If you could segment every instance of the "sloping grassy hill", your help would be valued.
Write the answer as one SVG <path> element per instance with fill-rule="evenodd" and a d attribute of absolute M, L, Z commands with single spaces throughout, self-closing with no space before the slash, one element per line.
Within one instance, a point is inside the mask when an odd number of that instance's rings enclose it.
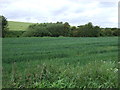
<path fill-rule="evenodd" d="M 9 30 L 14 31 L 25 31 L 26 29 L 29 25 L 33 24 L 35 23 L 22 22 L 10 21 L 8 21 L 8 24 Z"/>

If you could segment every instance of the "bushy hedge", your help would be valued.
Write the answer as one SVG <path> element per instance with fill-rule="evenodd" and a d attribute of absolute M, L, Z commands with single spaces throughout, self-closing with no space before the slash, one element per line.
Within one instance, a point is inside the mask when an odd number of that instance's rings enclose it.
<path fill-rule="evenodd" d="M 48 24 L 50 25 L 46 25 L 48 26 L 46 27 L 49 32 L 50 32 L 52 37 L 54 37 L 63 36 L 64 34 L 64 25 L 62 24 Z"/>
<path fill-rule="evenodd" d="M 120 32 L 120 30 L 117 28 L 101 28 L 98 26 L 93 26 L 91 22 L 87 24 L 79 26 L 76 27 L 76 26 L 71 27 L 69 24 L 70 23 L 64 22 L 66 23 L 48 23 L 34 24 L 29 26 L 26 31 L 7 31 L 6 33 L 6 37 L 21 37 L 19 36 L 26 37 L 40 37 L 47 36 L 54 37 L 65 36 L 70 37 L 68 36 L 73 37 L 92 37 L 107 36 L 119 36 Z"/>
<path fill-rule="evenodd" d="M 30 25 L 25 33 L 24 32 L 22 36 L 29 37 L 37 37 L 50 36 L 51 34 L 47 29 L 47 28 L 43 26 L 38 24 L 33 24 L 35 25 Z"/>
<path fill-rule="evenodd" d="M 75 36 L 78 37 L 96 37 L 100 36 L 100 27 L 98 26 L 93 26 L 92 23 L 90 23 L 80 26 L 77 27 L 79 28 L 72 27 L 71 30 L 72 28 L 72 32 L 73 34 L 72 33 L 73 37 Z M 75 30 L 74 31 L 74 29 L 75 29 Z"/>
<path fill-rule="evenodd" d="M 6 37 L 21 37 L 22 35 L 25 31 L 7 31 L 6 33 Z"/>
<path fill-rule="evenodd" d="M 25 33 L 24 32 L 22 36 L 29 37 L 38 37 L 49 36 L 56 37 L 60 36 L 64 36 L 67 34 L 65 33 L 69 33 L 65 31 L 64 26 L 63 24 L 57 23 L 58 24 L 54 23 L 49 23 L 47 24 L 38 24 L 30 25 Z"/>

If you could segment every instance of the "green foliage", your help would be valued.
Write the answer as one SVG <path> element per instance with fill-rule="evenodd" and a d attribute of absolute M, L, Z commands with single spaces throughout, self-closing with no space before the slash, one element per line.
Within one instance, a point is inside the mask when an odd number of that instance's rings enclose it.
<path fill-rule="evenodd" d="M 29 37 L 37 37 L 50 36 L 51 34 L 46 28 L 45 26 L 37 24 L 32 24 L 34 25 L 30 25 L 25 33 L 24 32 L 22 36 Z"/>
<path fill-rule="evenodd" d="M 57 23 L 59 24 L 49 24 L 47 25 L 47 29 L 52 35 L 51 36 L 53 37 L 64 36 L 65 32 L 64 29 L 64 25 L 62 24 Z"/>
<path fill-rule="evenodd" d="M 112 30 L 111 29 L 107 29 L 107 31 L 105 28 L 105 35 L 108 36 L 112 36 L 113 34 Z"/>
<path fill-rule="evenodd" d="M 9 80 L 9 84 L 8 88 L 14 87 L 17 88 L 118 88 L 118 82 L 117 78 L 118 76 L 117 71 L 118 73 L 118 69 L 116 66 L 115 62 L 107 61 L 96 61 L 89 63 L 87 65 L 80 67 L 82 66 L 77 65 L 74 67 L 70 65 L 64 66 L 66 65 L 61 65 L 64 67 L 59 66 L 54 63 L 55 64 L 51 65 L 47 63 L 42 65 L 41 63 L 39 66 L 35 67 L 34 65 L 34 72 L 32 71 L 27 67 L 22 71 L 26 73 L 24 74 L 20 74 L 20 72 L 14 64 L 11 75 L 13 78 L 10 82 Z M 32 64 L 31 62 L 30 64 Z"/>
<path fill-rule="evenodd" d="M 0 16 L 0 31 L 2 28 L 2 35 L 0 35 L 0 37 L 3 36 L 1 37 L 5 37 L 8 30 L 8 24 L 7 20 L 4 16 Z"/>
<path fill-rule="evenodd" d="M 2 72 L 3 70 L 3 88 L 117 88 L 118 86 L 117 71 L 118 73 L 118 66 L 117 62 L 118 58 L 118 37 L 96 37 L 98 38 L 92 37 L 81 38 L 65 37 L 61 37 L 57 38 L 53 37 L 31 38 L 24 38 L 20 37 L 22 38 L 4 38 L 3 41 L 3 58 L 2 62 L 3 66 Z"/>
<path fill-rule="evenodd" d="M 31 37 L 37 37 L 50 36 L 55 37 L 62 36 L 66 36 L 68 33 L 68 29 L 67 31 L 68 28 L 64 25 L 60 23 L 55 24 L 57 23 L 46 23 L 44 24 L 34 24 L 29 26 L 27 30 L 22 36 Z"/>
<path fill-rule="evenodd" d="M 14 31 L 10 30 L 12 31 L 7 31 L 6 36 L 7 37 L 21 37 L 22 35 L 25 31 L 16 31 L 18 30 Z"/>
<path fill-rule="evenodd" d="M 79 25 L 78 32 L 78 36 L 85 37 L 98 37 L 100 33 L 100 27 L 98 26 L 93 26 L 91 22 L 88 22 L 90 23 L 80 26 Z"/>
<path fill-rule="evenodd" d="M 78 30 L 77 32 L 77 27 L 76 26 L 72 26 L 71 28 L 70 26 L 70 36 L 73 37 L 77 36 Z"/>
<path fill-rule="evenodd" d="M 63 32 L 64 30 L 64 35 L 62 36 L 70 36 L 70 26 L 68 22 L 65 22 L 64 24 L 64 28 Z"/>
<path fill-rule="evenodd" d="M 92 35 L 94 37 L 99 37 L 100 35 L 100 30 L 101 30 L 99 26 L 95 26 L 94 28 L 93 26 Z"/>
<path fill-rule="evenodd" d="M 117 36 L 119 35 L 119 31 L 118 28 L 101 28 L 98 26 L 93 26 L 93 25 L 90 21 L 88 24 L 77 26 L 79 27 L 74 26 L 70 26 L 68 22 L 62 23 L 64 22 L 48 23 L 43 23 L 37 24 L 39 23 L 35 24 L 31 23 L 19 22 L 10 21 L 8 22 L 9 26 L 8 26 L 10 29 L 10 31 L 26 31 L 26 33 L 22 36 L 35 37 L 40 37 L 47 36 L 56 37 L 61 36 L 70 37 L 68 36 L 73 37 L 92 37 L 107 36 Z M 37 35 L 33 35 L 29 32 L 35 32 L 33 33 Z M 29 26 L 34 26 L 34 28 L 32 28 Z M 8 35 L 6 36 L 10 36 L 12 35 Z M 39 28 L 40 30 L 37 29 Z M 27 28 L 27 32 L 26 30 Z M 38 32 L 40 33 L 37 33 Z M 28 35 L 29 34 L 31 35 Z"/>
<path fill-rule="evenodd" d="M 70 66 L 65 67 L 64 69 L 62 68 L 61 68 L 57 71 L 58 70 L 53 67 L 49 68 L 51 66 L 49 65 L 45 65 L 47 66 L 46 70 L 49 71 L 45 74 L 49 77 L 51 77 L 48 80 L 44 79 L 40 82 L 36 82 L 36 83 L 32 85 L 32 87 L 37 88 L 116 88 L 118 87 L 117 83 L 118 83 L 117 79 L 118 75 L 117 76 L 118 69 L 116 67 L 114 62 L 97 61 L 93 62 L 92 62 L 87 65 L 86 65 L 82 67 L 76 65 L 76 67 L 72 67 L 72 71 L 69 70 Z M 54 79 L 54 78 L 59 78 L 55 80 Z M 60 73 L 57 72 L 59 71 Z M 54 70 L 54 74 L 53 72 Z M 55 75 L 56 74 L 58 75 Z"/>
<path fill-rule="evenodd" d="M 120 29 L 115 29 L 113 32 L 113 36 L 120 36 Z"/>
<path fill-rule="evenodd" d="M 70 26 L 68 22 L 66 22 L 63 24 L 58 22 L 56 23 L 51 23 L 37 24 L 31 25 L 28 27 L 28 31 L 27 31 L 22 35 L 25 36 L 31 36 L 31 37 L 35 36 L 39 37 L 38 36 L 53 36 L 51 37 L 66 36 L 81 37 L 96 37 L 100 36 L 100 27 L 96 26 L 93 26 L 92 23 L 89 23 L 85 25 L 81 26 L 78 28 L 74 27 L 76 26 L 70 28 Z M 42 32 L 42 35 L 41 34 Z M 44 33 L 46 34 L 43 34 Z"/>

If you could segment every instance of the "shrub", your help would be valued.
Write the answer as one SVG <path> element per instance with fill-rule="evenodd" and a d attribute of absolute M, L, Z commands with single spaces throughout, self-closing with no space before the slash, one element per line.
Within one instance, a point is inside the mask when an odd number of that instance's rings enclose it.
<path fill-rule="evenodd" d="M 52 37 L 64 36 L 65 32 L 64 34 L 64 25 L 62 24 L 49 24 L 48 26 L 47 24 L 47 29 L 51 34 Z"/>
<path fill-rule="evenodd" d="M 101 36 L 113 36 L 113 33 L 111 29 L 102 29 L 101 32 Z"/>
<path fill-rule="evenodd" d="M 52 34 L 45 28 L 47 27 L 37 24 L 33 24 L 35 25 L 30 25 L 25 33 L 24 32 L 22 36 L 29 37 L 37 37 L 50 36 Z"/>
<path fill-rule="evenodd" d="M 91 22 L 88 22 L 90 23 L 80 26 L 79 26 L 77 35 L 83 37 L 96 37 L 100 36 L 100 27 L 98 26 L 93 26 Z"/>
<path fill-rule="evenodd" d="M 117 29 L 113 31 L 113 35 L 115 36 L 119 36 L 120 34 L 120 29 Z"/>
<path fill-rule="evenodd" d="M 7 31 L 6 36 L 7 37 L 21 37 L 22 35 L 25 31 Z"/>

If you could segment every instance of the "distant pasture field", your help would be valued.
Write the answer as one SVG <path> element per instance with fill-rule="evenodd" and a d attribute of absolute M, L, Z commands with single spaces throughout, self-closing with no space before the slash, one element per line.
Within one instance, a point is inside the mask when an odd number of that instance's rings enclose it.
<path fill-rule="evenodd" d="M 118 37 L 65 37 L 32 37 L 30 38 L 4 38 L 3 41 L 3 61 L 2 59 L 3 67 L 3 88 L 35 88 L 117 88 L 118 86 L 118 73 L 117 75 L 118 69 Z"/>
<path fill-rule="evenodd" d="M 25 31 L 29 25 L 33 24 L 35 23 L 22 22 L 12 21 L 8 21 L 8 27 L 10 31 Z"/>

